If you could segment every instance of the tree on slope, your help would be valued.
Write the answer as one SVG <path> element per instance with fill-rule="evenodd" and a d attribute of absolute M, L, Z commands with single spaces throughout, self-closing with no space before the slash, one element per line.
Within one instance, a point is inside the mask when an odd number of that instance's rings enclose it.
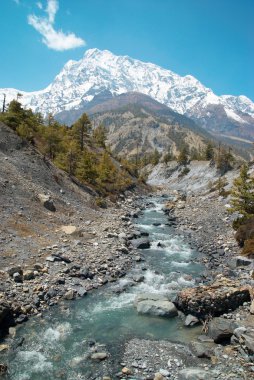
<path fill-rule="evenodd" d="M 88 117 L 86 113 L 84 113 L 77 121 L 73 126 L 72 129 L 73 134 L 79 143 L 80 147 L 80 150 L 83 151 L 84 149 L 85 141 L 88 137 L 89 134 L 91 130 L 91 122 Z"/>
<path fill-rule="evenodd" d="M 231 207 L 230 211 L 233 212 L 237 211 L 245 217 L 248 217 L 254 215 L 254 178 L 251 178 L 248 172 L 248 167 L 245 163 L 241 168 L 239 177 L 235 179 L 233 183 L 233 187 L 231 191 Z"/>

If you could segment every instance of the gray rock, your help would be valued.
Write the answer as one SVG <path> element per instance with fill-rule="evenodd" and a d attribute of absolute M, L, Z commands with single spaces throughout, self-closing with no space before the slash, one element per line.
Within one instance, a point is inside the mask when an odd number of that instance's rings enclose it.
<path fill-rule="evenodd" d="M 23 282 L 23 278 L 22 275 L 18 272 L 17 272 L 13 274 L 13 280 L 18 283 L 22 283 Z"/>
<path fill-rule="evenodd" d="M 247 330 L 243 335 L 242 333 L 241 337 L 244 341 L 245 347 L 246 345 L 247 350 L 250 354 L 254 354 L 254 331 L 253 329 L 249 329 L 251 330 Z"/>
<path fill-rule="evenodd" d="M 25 270 L 23 273 L 23 279 L 25 280 L 29 280 L 34 279 L 34 272 L 31 270 Z"/>
<path fill-rule="evenodd" d="M 206 371 L 200 368 L 189 367 L 179 371 L 179 380 L 207 380 L 207 379 L 211 380 L 215 379 L 211 372 Z"/>
<path fill-rule="evenodd" d="M 154 294 L 145 293 L 137 296 L 134 302 L 134 304 L 137 308 L 137 312 L 141 314 L 146 314 L 155 316 L 168 317 L 174 317 L 178 315 L 178 312 L 174 304 L 167 299 L 167 297 Z"/>
<path fill-rule="evenodd" d="M 148 301 L 143 301 L 139 303 L 138 302 L 137 309 L 138 313 L 143 314 L 147 314 L 156 316 L 167 317 L 174 317 L 178 315 L 177 309 L 173 303 L 169 301 L 152 301 L 146 300 Z"/>
<path fill-rule="evenodd" d="M 49 195 L 42 194 L 38 194 L 38 196 L 39 200 L 44 207 L 50 211 L 55 212 L 56 210 L 56 208 L 53 201 Z"/>
<path fill-rule="evenodd" d="M 7 269 L 7 272 L 11 278 L 14 274 L 15 273 L 20 273 L 21 275 L 23 274 L 23 270 L 22 270 L 21 266 L 13 266 L 15 267 L 11 267 Z"/>
<path fill-rule="evenodd" d="M 92 273 L 91 273 L 87 267 L 82 267 L 81 269 L 80 267 L 79 276 L 84 279 L 90 278 L 91 280 L 93 277 Z"/>
<path fill-rule="evenodd" d="M 215 344 L 213 342 L 211 343 L 205 342 L 207 343 L 196 342 L 192 342 L 191 345 L 192 350 L 197 357 L 200 358 L 212 358 L 210 357 L 214 355 Z"/>
<path fill-rule="evenodd" d="M 228 320 L 224 318 L 220 317 L 212 319 L 209 323 L 208 328 L 208 336 L 212 338 L 213 338 L 214 342 L 216 343 L 220 343 L 226 340 L 230 339 L 233 334 L 233 332 L 237 326 L 235 322 L 231 320 Z"/>
<path fill-rule="evenodd" d="M 169 301 L 168 297 L 167 297 L 163 295 L 153 293 L 145 292 L 146 293 L 141 293 L 136 295 L 134 302 L 135 307 L 137 304 L 138 303 L 145 300 L 162 301 Z"/>
<path fill-rule="evenodd" d="M 39 272 L 43 270 L 44 267 L 43 264 L 39 263 L 35 263 L 37 264 L 34 264 L 34 269 Z"/>
<path fill-rule="evenodd" d="M 80 287 L 77 292 L 80 297 L 83 297 L 87 294 L 87 290 L 85 288 L 81 287 Z"/>
<path fill-rule="evenodd" d="M 97 352 L 99 353 L 94 353 L 91 355 L 91 359 L 93 360 L 97 360 L 100 361 L 105 360 L 108 356 L 108 354 L 104 352 Z"/>
<path fill-rule="evenodd" d="M 189 327 L 193 326 L 199 323 L 199 319 L 196 317 L 190 314 L 188 314 L 185 320 L 184 325 L 184 326 Z"/>
<path fill-rule="evenodd" d="M 74 290 L 71 289 L 65 293 L 64 298 L 67 300 L 73 300 L 75 298 L 75 294 Z"/>
<path fill-rule="evenodd" d="M 142 238 L 134 239 L 130 241 L 133 247 L 137 249 L 146 249 L 150 248 L 150 244 L 151 246 L 149 239 L 144 237 L 145 238 Z"/>

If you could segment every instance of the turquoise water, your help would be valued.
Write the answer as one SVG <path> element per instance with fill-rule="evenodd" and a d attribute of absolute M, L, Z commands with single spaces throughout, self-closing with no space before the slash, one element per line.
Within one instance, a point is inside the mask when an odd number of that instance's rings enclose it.
<path fill-rule="evenodd" d="M 128 275 L 117 283 L 93 292 L 83 299 L 63 304 L 53 308 L 42 318 L 35 317 L 31 319 L 17 330 L 17 338 L 24 337 L 24 343 L 17 351 L 0 356 L 0 362 L 8 362 L 9 374 L 5 379 L 20 380 L 51 380 L 59 378 L 68 380 L 87 379 L 100 379 L 104 376 L 113 374 L 120 370 L 121 355 L 123 351 L 125 342 L 132 338 L 165 339 L 186 343 L 200 332 L 200 328 L 190 329 L 184 328 L 181 318 L 173 318 L 169 319 L 156 317 L 138 315 L 132 303 L 137 293 L 150 292 L 172 296 L 179 290 L 186 286 L 193 286 L 195 277 L 202 271 L 201 266 L 195 262 L 196 254 L 184 241 L 181 237 L 177 236 L 172 228 L 166 225 L 167 219 L 162 210 L 165 199 L 159 198 L 148 199 L 155 204 L 144 211 L 142 216 L 136 219 L 138 229 L 149 232 L 152 245 L 150 249 L 142 251 L 146 259 L 145 263 L 139 264 Z M 94 341 L 101 346 L 99 351 L 107 351 L 111 357 L 107 360 L 100 363 L 94 362 L 88 357 Z M 132 275 L 144 275 L 144 281 L 134 286 L 129 286 L 125 292 L 117 295 L 115 290 L 122 286 L 132 282 Z M 163 243 L 163 248 L 157 246 L 158 242 Z M 153 226 L 157 222 L 162 224 L 159 226 Z"/>

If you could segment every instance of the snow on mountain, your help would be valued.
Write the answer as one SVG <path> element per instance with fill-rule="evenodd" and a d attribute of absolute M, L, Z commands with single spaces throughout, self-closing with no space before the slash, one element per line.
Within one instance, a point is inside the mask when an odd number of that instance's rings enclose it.
<path fill-rule="evenodd" d="M 216 122 L 224 123 L 223 127 L 230 128 L 231 124 L 240 126 L 249 125 L 254 125 L 254 103 L 245 96 L 234 96 L 228 95 L 218 96 L 213 93 L 211 89 L 207 88 L 195 78 L 189 75 L 183 77 L 171 71 L 150 63 L 145 63 L 127 56 L 117 56 L 106 50 L 91 49 L 86 51 L 84 57 L 78 61 L 71 60 L 66 63 L 62 70 L 48 87 L 42 91 L 28 92 L 12 89 L 0 89 L 0 100 L 5 92 L 8 102 L 15 98 L 18 91 L 23 95 L 20 101 L 26 106 L 45 115 L 50 112 L 56 115 L 63 111 L 77 110 L 86 103 L 91 101 L 94 97 L 103 91 L 108 90 L 114 95 L 133 91 L 143 93 L 168 106 L 176 112 L 191 117 L 205 127 L 212 130 L 216 129 Z M 220 115 L 219 120 L 216 112 Z"/>

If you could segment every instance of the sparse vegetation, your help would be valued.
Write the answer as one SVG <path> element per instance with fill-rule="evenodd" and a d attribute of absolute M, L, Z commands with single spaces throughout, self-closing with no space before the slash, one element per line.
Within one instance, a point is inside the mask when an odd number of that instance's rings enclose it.
<path fill-rule="evenodd" d="M 69 128 L 57 122 L 50 114 L 47 119 L 47 125 L 43 123 L 42 115 L 38 114 L 34 114 L 31 110 L 25 110 L 17 100 L 13 100 L 10 104 L 6 112 L 0 115 L 0 120 L 16 131 L 22 139 L 35 145 L 44 156 L 45 160 L 52 160 L 56 166 L 65 171 L 71 176 L 75 176 L 80 181 L 91 186 L 98 191 L 104 196 L 110 193 L 117 193 L 124 190 L 133 185 L 133 179 L 130 177 L 136 173 L 129 171 L 117 162 L 106 147 L 106 133 L 105 128 L 101 125 L 93 131 L 91 123 L 87 115 L 83 114 L 73 126 Z"/>

